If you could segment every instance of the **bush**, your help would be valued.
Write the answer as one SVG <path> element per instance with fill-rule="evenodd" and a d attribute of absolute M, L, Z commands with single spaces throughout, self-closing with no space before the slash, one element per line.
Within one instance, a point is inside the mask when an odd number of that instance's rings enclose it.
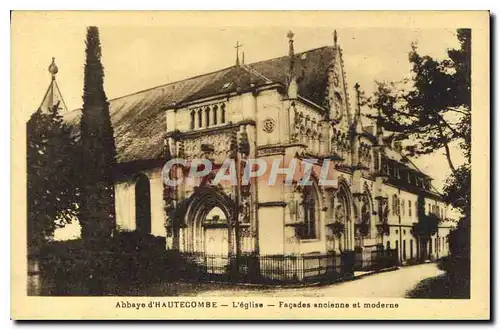
<path fill-rule="evenodd" d="M 456 296 L 460 298 L 470 298 L 470 259 L 466 257 L 456 256 L 448 256 L 441 259 L 438 264 L 438 268 L 446 272 L 451 292 Z"/>
<path fill-rule="evenodd" d="M 51 242 L 40 252 L 40 262 L 42 275 L 45 280 L 53 283 L 53 288 L 46 294 L 55 295 L 110 295 L 124 293 L 134 290 L 144 285 L 161 281 L 169 277 L 171 269 L 168 262 L 164 239 L 148 235 L 142 235 L 135 233 L 121 233 L 115 237 L 99 243 L 91 244 L 78 240 L 59 242 Z"/>

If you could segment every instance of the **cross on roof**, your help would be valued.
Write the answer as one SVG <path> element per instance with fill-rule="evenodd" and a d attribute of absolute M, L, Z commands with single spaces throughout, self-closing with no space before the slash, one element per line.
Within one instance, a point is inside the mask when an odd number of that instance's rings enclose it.
<path fill-rule="evenodd" d="M 236 65 L 238 66 L 240 64 L 239 61 L 239 48 L 243 46 L 241 43 L 240 45 L 238 40 L 235 47 L 234 47 L 236 50 Z"/>

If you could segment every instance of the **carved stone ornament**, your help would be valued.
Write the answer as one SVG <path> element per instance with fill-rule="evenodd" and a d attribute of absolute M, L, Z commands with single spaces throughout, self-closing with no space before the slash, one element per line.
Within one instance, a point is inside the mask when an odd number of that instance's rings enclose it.
<path fill-rule="evenodd" d="M 263 121 L 263 131 L 267 133 L 272 133 L 274 130 L 275 126 L 275 122 L 273 119 L 269 118 L 268 118 Z"/>
<path fill-rule="evenodd" d="M 249 227 L 245 227 L 240 229 L 240 233 L 241 237 L 248 237 L 252 238 L 256 237 L 256 232 Z"/>
<path fill-rule="evenodd" d="M 333 79 L 335 87 L 338 87 L 339 85 L 339 78 L 337 74 L 336 74 Z"/>
<path fill-rule="evenodd" d="M 223 156 L 227 151 L 230 144 L 230 140 L 231 136 L 228 132 L 222 132 L 224 133 L 217 134 L 200 136 L 192 139 L 188 139 L 184 141 L 184 147 L 187 158 L 203 158 L 206 151 L 203 150 L 203 145 L 210 145 L 213 150 L 211 153 L 215 156 Z"/>

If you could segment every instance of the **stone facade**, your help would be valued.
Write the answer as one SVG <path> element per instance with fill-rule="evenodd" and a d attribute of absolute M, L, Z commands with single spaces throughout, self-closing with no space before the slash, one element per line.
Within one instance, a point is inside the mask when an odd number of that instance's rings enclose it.
<path fill-rule="evenodd" d="M 270 185 L 264 180 L 258 180 L 243 188 L 240 199 L 243 209 L 239 224 L 241 253 L 254 252 L 263 255 L 295 255 L 318 254 L 348 250 L 371 251 L 384 247 L 398 250 L 399 261 L 405 262 L 411 259 L 446 256 L 448 252 L 448 235 L 451 227 L 447 221 L 447 206 L 436 192 L 432 191 L 429 177 L 414 167 L 385 136 L 383 130 L 374 124 L 366 128 L 361 121 L 361 107 L 357 104 L 350 106 L 340 46 L 336 44 L 328 75 L 328 83 L 325 102 L 320 105 L 299 96 L 294 88 L 295 75 L 291 69 L 288 89 L 279 84 L 269 84 L 246 92 L 211 96 L 178 105 L 165 111 L 165 130 L 171 155 L 191 160 L 205 158 L 220 166 L 231 154 L 231 138 L 246 132 L 250 146 L 249 159 L 264 159 L 268 165 L 278 158 L 285 165 L 292 159 L 316 158 L 319 162 L 315 166 L 315 174 L 326 160 L 330 162 L 330 174 L 337 184 L 322 185 L 313 177 L 313 185 L 307 188 L 277 180 L 276 185 Z M 184 252 L 231 253 L 236 251 L 236 229 L 233 208 L 236 192 L 234 186 L 221 184 L 214 187 L 204 178 L 190 184 L 185 182 L 176 189 L 175 204 L 185 204 L 177 233 L 172 222 L 165 216 L 162 196 L 161 167 L 143 173 L 150 179 L 152 235 L 166 236 L 166 249 L 175 248 L 178 236 L 178 248 Z M 134 179 L 116 184 L 118 222 L 121 229 L 135 230 L 134 193 Z M 441 220 L 438 231 L 428 238 L 414 233 L 413 228 L 423 217 L 434 214 Z M 219 213 L 216 220 L 208 216 L 215 208 Z"/>
<path fill-rule="evenodd" d="M 220 71 L 151 89 L 110 101 L 110 112 L 117 146 L 116 217 L 118 229 L 126 231 L 141 231 L 166 238 L 166 249 L 214 254 L 252 253 L 262 255 L 289 255 L 302 256 L 354 250 L 361 255 L 384 249 L 397 249 L 400 263 L 415 259 L 439 258 L 448 254 L 448 237 L 451 227 L 449 209 L 431 185 L 431 178 L 414 166 L 412 162 L 401 154 L 400 146 L 374 122 L 366 126 L 359 100 L 359 85 L 355 85 L 353 90 L 355 102 L 351 105 L 341 49 L 335 33 L 335 45 L 295 54 L 293 46 L 293 34 L 289 33 L 289 56 L 246 65 L 242 63 Z M 296 170 L 292 182 L 286 182 L 284 174 L 273 184 L 268 184 L 269 173 L 238 188 L 226 182 L 211 184 L 215 173 L 190 181 L 184 181 L 174 189 L 165 189 L 162 166 L 169 157 L 183 158 L 190 162 L 197 159 L 209 159 L 216 169 L 227 159 L 236 157 L 239 165 L 258 158 L 270 166 L 278 159 L 283 167 L 295 159 L 302 164 L 308 159 L 316 159 L 312 167 L 312 186 L 302 186 L 297 183 L 305 174 L 303 166 Z M 65 119 L 77 129 L 80 110 L 66 113 Z M 234 151 L 242 137 L 249 144 L 248 150 L 243 154 Z M 322 184 L 318 178 L 323 166 L 328 169 L 328 184 Z M 187 169 L 176 168 L 172 173 L 181 177 Z M 427 229 L 435 222 L 440 222 L 437 231 Z"/>

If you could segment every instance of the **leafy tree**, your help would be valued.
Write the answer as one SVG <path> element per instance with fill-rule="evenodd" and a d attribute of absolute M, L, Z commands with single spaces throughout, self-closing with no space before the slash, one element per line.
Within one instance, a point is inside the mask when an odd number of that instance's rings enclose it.
<path fill-rule="evenodd" d="M 470 78 L 471 36 L 470 29 L 458 29 L 457 36 L 461 48 L 448 50 L 448 58 L 439 61 L 429 56 L 419 54 L 417 46 L 413 44 L 409 56 L 409 61 L 412 68 L 412 78 L 396 82 L 377 82 L 377 89 L 371 101 L 373 107 L 380 110 L 382 116 L 379 122 L 385 129 L 396 133 L 395 139 L 406 141 L 406 151 L 408 156 L 417 156 L 432 153 L 439 149 L 444 148 L 448 164 L 452 172 L 457 171 L 451 157 L 450 144 L 457 140 L 466 158 L 470 163 L 470 121 L 471 117 Z M 375 119 L 375 116 L 368 116 Z"/>
<path fill-rule="evenodd" d="M 49 113 L 45 113 L 38 109 L 31 117 L 27 123 L 27 160 L 28 244 L 30 251 L 38 251 L 45 242 L 52 237 L 55 230 L 71 222 L 76 217 L 78 209 L 77 205 L 78 193 L 78 173 L 77 168 L 79 153 L 77 144 L 71 134 L 71 128 L 65 124 L 58 110 L 58 104 L 53 107 Z"/>
<path fill-rule="evenodd" d="M 470 230 L 471 208 L 470 206 L 471 190 L 470 184 L 471 180 L 471 172 L 469 164 L 466 164 L 459 167 L 447 180 L 444 187 L 444 191 L 445 201 L 462 212 L 462 217 L 459 221 L 456 228 L 450 235 L 450 250 L 453 254 L 461 257 L 470 258 Z"/>
<path fill-rule="evenodd" d="M 444 195 L 447 203 L 460 210 L 462 214 L 466 217 L 470 217 L 470 207 L 471 189 L 470 185 L 471 179 L 471 174 L 470 165 L 464 164 L 456 169 L 456 171 L 449 177 L 447 179 L 444 186 Z"/>
<path fill-rule="evenodd" d="M 82 151 L 82 168 L 81 175 L 83 180 L 80 213 L 79 217 L 82 228 L 82 238 L 87 241 L 104 239 L 110 237 L 115 228 L 114 188 L 112 171 L 116 161 L 116 151 L 109 111 L 109 104 L 103 87 L 104 71 L 101 61 L 101 48 L 98 27 L 87 27 L 86 48 L 86 60 L 84 74 L 83 106 L 80 131 L 81 135 L 80 140 Z"/>

